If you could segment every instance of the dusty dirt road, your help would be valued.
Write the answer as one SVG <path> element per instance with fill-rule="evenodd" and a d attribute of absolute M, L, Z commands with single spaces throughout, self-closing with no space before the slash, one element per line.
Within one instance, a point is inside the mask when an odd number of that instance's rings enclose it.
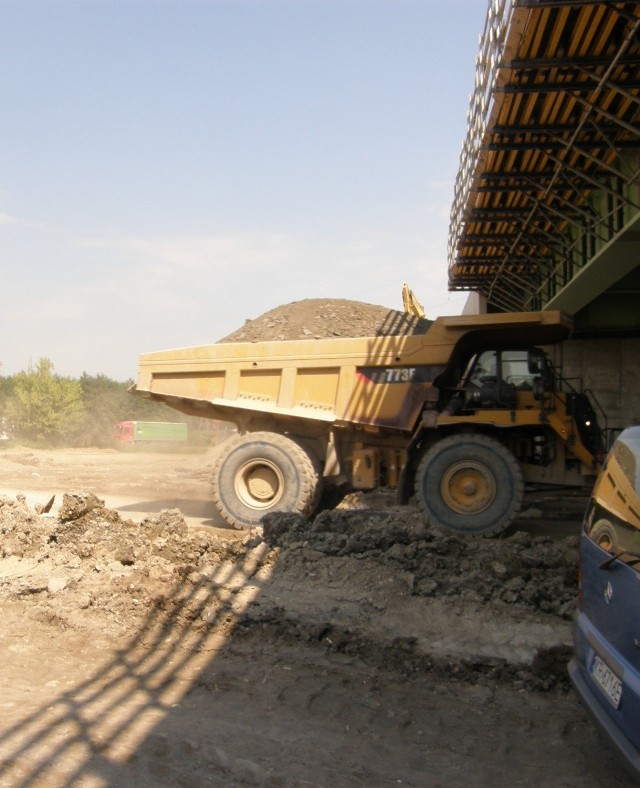
<path fill-rule="evenodd" d="M 261 532 L 241 533 L 222 528 L 207 509 L 210 456 L 81 451 L 44 452 L 15 448 L 0 453 L 0 590 L 3 612 L 0 624 L 0 786 L 623 786 L 630 783 L 568 687 L 564 666 L 570 650 L 570 619 L 576 591 L 575 555 L 580 506 L 552 501 L 550 509 L 567 507 L 556 531 L 537 500 L 509 538 L 469 542 L 427 529 L 413 510 L 394 508 L 382 497 L 319 515 L 315 520 L 273 516 Z M 58 495 L 52 514 L 38 515 L 33 507 L 55 491 Z M 120 512 L 110 508 L 109 498 L 128 501 Z"/>
<path fill-rule="evenodd" d="M 44 504 L 55 494 L 54 513 L 62 503 L 62 494 L 70 489 L 85 489 L 93 492 L 105 501 L 106 506 L 135 521 L 165 509 L 179 508 L 191 525 L 228 528 L 217 514 L 211 498 L 211 486 L 207 473 L 213 462 L 213 452 L 181 453 L 145 452 L 113 450 L 69 449 L 62 451 L 43 451 L 18 448 L 0 452 L 0 492 L 12 495 L 23 492 L 31 505 Z"/>

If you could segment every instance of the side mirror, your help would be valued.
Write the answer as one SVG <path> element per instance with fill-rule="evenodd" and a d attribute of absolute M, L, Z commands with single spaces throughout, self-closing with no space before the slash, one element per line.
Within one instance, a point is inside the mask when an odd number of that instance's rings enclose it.
<path fill-rule="evenodd" d="M 535 348 L 528 351 L 527 358 L 528 370 L 530 375 L 543 375 L 547 368 L 546 359 L 544 352 L 537 348 Z"/>

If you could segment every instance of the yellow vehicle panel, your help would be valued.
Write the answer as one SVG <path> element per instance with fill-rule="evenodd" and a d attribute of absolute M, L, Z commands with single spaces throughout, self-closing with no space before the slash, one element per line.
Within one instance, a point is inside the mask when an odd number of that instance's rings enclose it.
<path fill-rule="evenodd" d="M 570 322 L 559 312 L 529 313 L 444 317 L 436 319 L 425 335 L 322 339 L 244 343 L 221 343 L 150 353 L 141 356 L 135 393 L 166 401 L 176 408 L 215 418 L 231 420 L 238 411 L 252 412 L 338 423 L 345 426 L 351 423 L 406 431 L 412 429 L 435 377 L 444 370 L 460 340 L 471 333 L 492 338 L 499 332 L 512 341 L 553 342 L 569 334 Z"/>

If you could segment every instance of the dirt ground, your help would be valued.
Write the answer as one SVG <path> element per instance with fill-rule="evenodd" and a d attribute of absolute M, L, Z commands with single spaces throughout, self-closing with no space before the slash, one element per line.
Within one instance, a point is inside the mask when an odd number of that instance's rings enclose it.
<path fill-rule="evenodd" d="M 411 507 L 396 508 L 390 495 L 352 498 L 310 521 L 298 516 L 271 516 L 260 530 L 244 533 L 220 527 L 208 506 L 211 454 L 162 454 L 92 450 L 39 451 L 12 446 L 0 452 L 0 586 L 3 614 L 0 624 L 0 786 L 578 786 L 622 786 L 630 784 L 569 687 L 566 672 L 577 580 L 576 552 L 583 499 L 532 494 L 516 527 L 502 539 L 468 541 L 428 528 Z M 117 511 L 101 503 L 109 495 L 130 502 Z M 50 512 L 38 513 L 53 492 L 58 494 Z"/>

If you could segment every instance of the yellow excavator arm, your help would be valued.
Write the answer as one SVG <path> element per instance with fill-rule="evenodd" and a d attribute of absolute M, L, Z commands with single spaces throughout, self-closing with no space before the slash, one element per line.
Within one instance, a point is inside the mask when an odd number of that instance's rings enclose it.
<path fill-rule="evenodd" d="M 407 283 L 404 283 L 402 287 L 402 297 L 404 309 L 407 313 L 423 319 L 426 315 L 423 306 L 418 301 L 414 293 Z"/>

